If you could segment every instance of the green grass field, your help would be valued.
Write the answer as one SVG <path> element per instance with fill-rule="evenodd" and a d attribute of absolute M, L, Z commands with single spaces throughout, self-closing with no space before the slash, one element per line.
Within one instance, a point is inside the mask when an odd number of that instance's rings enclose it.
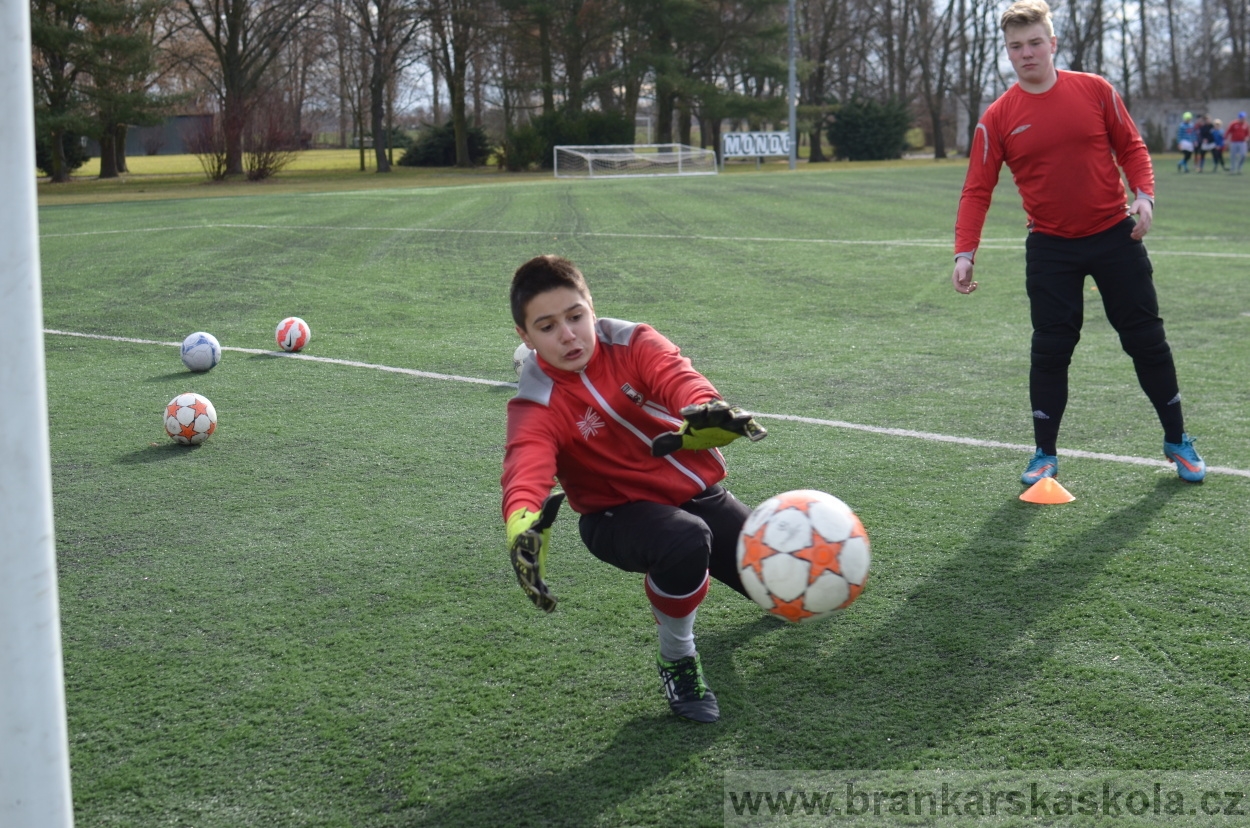
<path fill-rule="evenodd" d="M 171 346 L 50 333 L 45 340 L 74 803 L 79 826 L 697 826 L 723 824 L 723 774 L 750 769 L 1250 769 L 1250 579 L 1246 579 L 1250 494 L 1250 258 L 1243 211 L 1250 178 L 1175 175 L 1163 158 L 1151 252 L 1192 433 L 1213 470 L 1204 486 L 1185 485 L 1161 464 L 1159 427 L 1092 289 L 1060 448 L 1102 455 L 1062 457 L 1061 481 L 1078 499 L 1060 507 L 1018 501 L 1031 433 L 1026 387 L 1029 343 L 1019 199 L 1005 180 L 987 226 L 972 297 L 951 290 L 951 225 L 964 169 L 958 164 L 841 165 L 798 173 L 745 173 L 707 178 L 574 182 L 477 174 L 442 186 L 241 188 L 221 197 L 78 204 L 61 190 L 40 211 L 45 328 L 167 343 L 207 329 L 228 348 L 270 349 L 278 319 L 299 314 L 314 331 L 307 355 L 489 381 L 488 385 L 230 350 L 210 374 L 190 375 Z M 567 509 L 556 524 L 549 579 L 562 604 L 551 617 L 535 611 L 517 587 L 504 548 L 498 486 L 515 335 L 506 305 L 508 278 L 520 262 L 546 251 L 570 256 L 587 274 L 599 314 L 652 323 L 679 344 L 730 400 L 763 413 L 769 439 L 727 448 L 731 490 L 751 505 L 790 488 L 832 491 L 858 511 L 873 541 L 873 572 L 865 595 L 841 616 L 793 628 L 716 584 L 699 612 L 698 644 L 724 719 L 709 727 L 672 718 L 654 673 L 655 633 L 639 578 L 601 565 L 584 550 Z M 220 415 L 218 432 L 201 448 L 176 447 L 161 430 L 162 406 L 184 390 L 208 395 Z"/>

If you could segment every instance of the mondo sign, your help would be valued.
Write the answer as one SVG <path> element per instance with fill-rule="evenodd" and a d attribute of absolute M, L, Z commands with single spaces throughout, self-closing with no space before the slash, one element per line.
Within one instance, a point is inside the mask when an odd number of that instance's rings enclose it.
<path fill-rule="evenodd" d="M 790 152 L 790 136 L 788 132 L 737 132 L 722 134 L 722 158 L 738 156 L 788 156 Z"/>

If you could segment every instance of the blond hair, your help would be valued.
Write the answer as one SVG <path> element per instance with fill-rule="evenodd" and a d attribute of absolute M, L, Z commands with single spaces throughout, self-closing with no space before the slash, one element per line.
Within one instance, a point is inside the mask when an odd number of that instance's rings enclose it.
<path fill-rule="evenodd" d="M 1044 25 L 1048 36 L 1054 37 L 1054 31 L 1050 7 L 1045 0 L 1017 0 L 1003 12 L 1000 21 L 1000 29 L 1005 32 L 1010 28 L 1027 27 L 1040 23 Z"/>

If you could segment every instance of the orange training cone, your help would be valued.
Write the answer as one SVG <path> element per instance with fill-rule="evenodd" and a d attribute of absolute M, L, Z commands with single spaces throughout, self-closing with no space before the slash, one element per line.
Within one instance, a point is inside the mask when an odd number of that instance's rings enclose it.
<path fill-rule="evenodd" d="M 1022 501 L 1040 504 L 1059 504 L 1074 501 L 1075 497 L 1053 478 L 1047 477 L 1040 480 L 1019 496 Z"/>

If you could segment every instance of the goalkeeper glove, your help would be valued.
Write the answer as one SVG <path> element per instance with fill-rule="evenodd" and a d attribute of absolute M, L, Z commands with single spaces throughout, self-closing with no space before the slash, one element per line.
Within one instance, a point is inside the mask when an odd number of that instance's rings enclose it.
<path fill-rule="evenodd" d="M 550 592 L 543 578 L 543 574 L 552 526 L 565 496 L 564 492 L 555 492 L 545 499 L 540 511 L 534 512 L 524 508 L 515 511 L 507 518 L 506 529 L 512 564 L 520 586 L 535 605 L 549 614 L 554 610 L 557 600 Z"/>
<path fill-rule="evenodd" d="M 651 454 L 656 457 L 662 457 L 680 449 L 692 450 L 709 449 L 726 445 L 742 436 L 746 436 L 753 442 L 763 439 L 768 432 L 756 422 L 752 414 L 717 398 L 706 403 L 688 406 L 680 410 L 683 420 L 681 427 L 676 431 L 659 435 L 652 441 Z"/>

